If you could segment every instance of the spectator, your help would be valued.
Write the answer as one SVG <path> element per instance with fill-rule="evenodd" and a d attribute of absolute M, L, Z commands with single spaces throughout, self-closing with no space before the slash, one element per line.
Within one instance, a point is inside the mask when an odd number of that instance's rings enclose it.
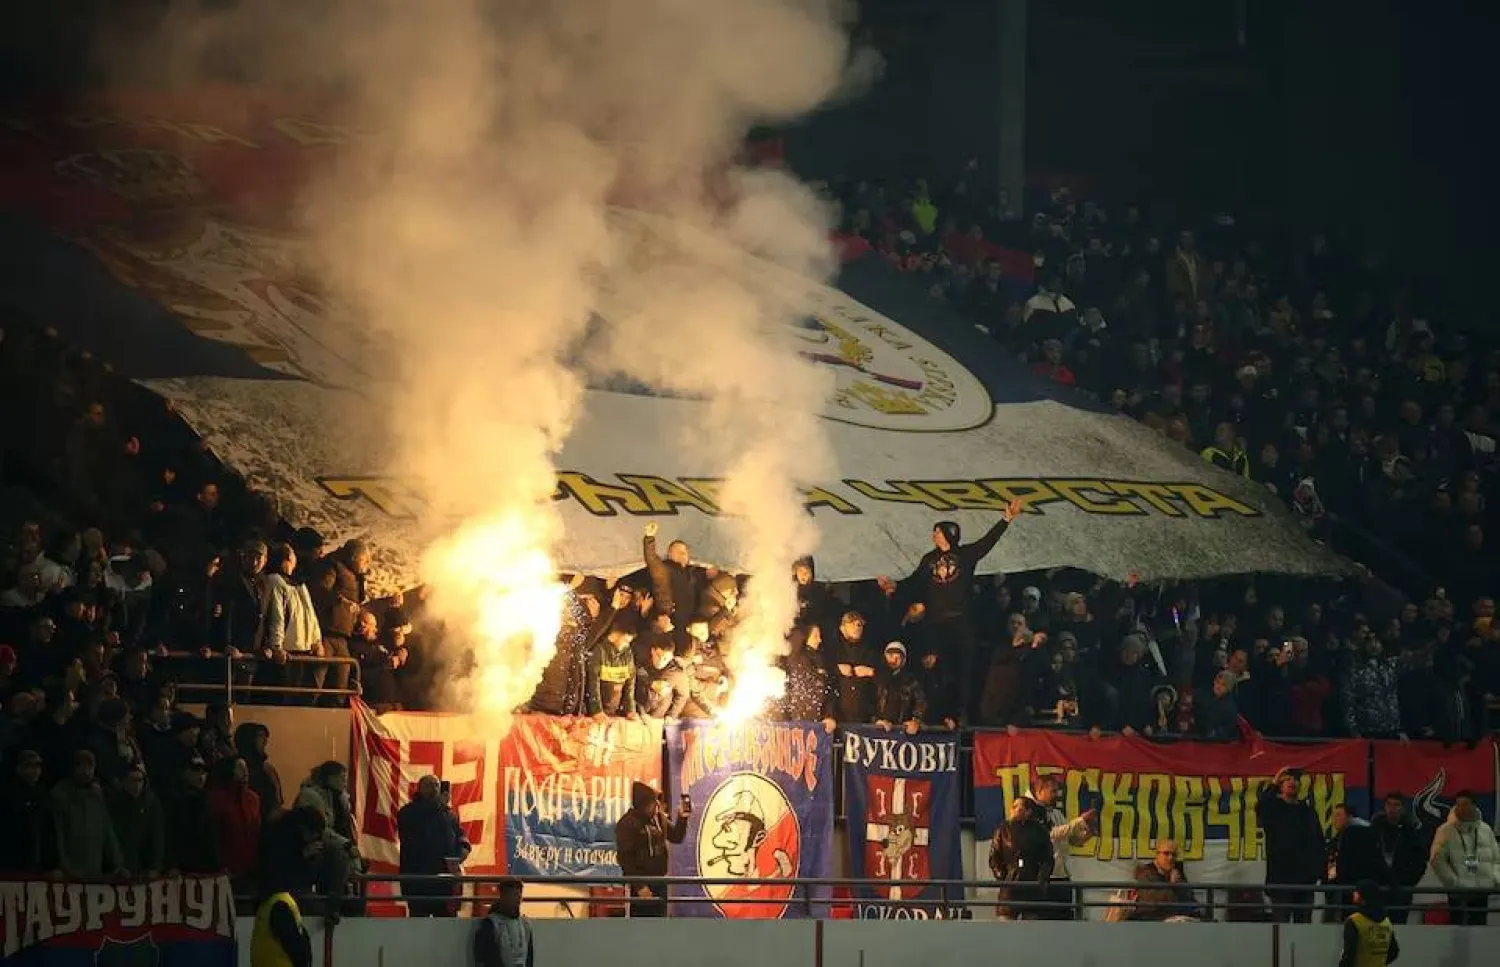
<path fill-rule="evenodd" d="M 886 576 L 877 580 L 881 590 L 895 603 L 897 611 L 908 622 L 924 621 L 923 630 L 930 640 L 946 649 L 952 665 L 957 668 L 962 692 L 959 705 L 965 719 L 973 713 L 971 706 L 978 696 L 972 682 L 976 671 L 976 644 L 970 600 L 976 567 L 991 551 L 1023 508 L 1021 501 L 1012 501 L 1000 514 L 999 520 L 976 542 L 962 546 L 959 524 L 942 520 L 933 529 L 934 549 L 926 553 L 913 571 L 899 586 Z"/>
<path fill-rule="evenodd" d="M 398 811 L 397 821 L 400 850 L 400 872 L 402 876 L 451 877 L 456 871 L 467 846 L 454 814 L 442 798 L 440 780 L 429 774 L 418 781 L 415 796 Z M 429 881 L 423 882 L 403 881 L 400 888 L 410 917 L 448 917 L 457 914 L 452 902 L 455 891 L 453 882 Z"/>
<path fill-rule="evenodd" d="M 101 703 L 94 716 L 94 724 L 90 727 L 86 740 L 87 747 L 94 754 L 98 778 L 105 789 L 112 789 L 132 769 L 143 767 L 143 757 L 135 736 L 129 708 L 123 699 L 113 698 Z"/>
<path fill-rule="evenodd" d="M 991 872 L 1001 885 L 997 887 L 997 918 L 1004 920 L 1041 919 L 1041 904 L 1045 899 L 1053 869 L 1054 852 L 1047 828 L 1040 820 L 1036 803 L 1028 797 L 1020 796 L 1012 803 L 1007 820 L 998 827 L 992 840 L 989 861 Z"/>
<path fill-rule="evenodd" d="M 831 734 L 836 725 L 834 714 L 834 691 L 829 669 L 822 647 L 822 629 L 817 623 L 795 625 L 788 635 L 789 654 L 780 660 L 780 664 L 787 677 L 786 690 L 782 705 L 783 719 L 790 721 L 820 721 Z"/>
<path fill-rule="evenodd" d="M 1282 768 L 1276 774 L 1271 784 L 1261 789 L 1257 798 L 1258 821 L 1265 835 L 1267 893 L 1277 922 L 1310 923 L 1313 894 L 1312 886 L 1324 877 L 1324 841 L 1323 832 L 1313 807 L 1299 796 L 1299 779 L 1290 769 Z"/>
<path fill-rule="evenodd" d="M 212 765 L 213 782 L 208 794 L 209 809 L 218 838 L 218 851 L 225 870 L 240 884 L 248 882 L 258 862 L 262 821 L 262 809 L 258 794 L 249 786 L 249 770 L 245 759 L 235 756 L 222 759 Z"/>
<path fill-rule="evenodd" d="M 643 554 L 656 609 L 663 613 L 681 618 L 687 617 L 704 596 L 712 576 L 703 568 L 691 564 L 690 549 L 685 542 L 678 540 L 669 543 L 665 561 L 659 556 L 656 549 L 657 523 L 653 521 L 646 525 L 643 541 Z"/>
<path fill-rule="evenodd" d="M 1040 919 L 1077 920 L 1077 899 L 1072 886 L 1067 857 L 1073 847 L 1083 845 L 1093 836 L 1092 825 L 1098 814 L 1092 807 L 1070 822 L 1060 807 L 1063 790 L 1061 780 L 1054 776 L 1041 778 L 1035 785 L 1034 795 L 1052 844 L 1053 856 L 1052 872 L 1045 896 L 1051 906 L 1040 913 Z"/>
<path fill-rule="evenodd" d="M 316 657 L 324 654 L 323 635 L 308 587 L 295 577 L 299 559 L 289 543 L 276 543 L 271 549 L 263 582 L 256 650 L 261 657 L 285 667 L 282 679 L 287 686 L 321 688 L 327 677 L 327 666 L 320 663 L 285 664 L 287 657 Z"/>
<path fill-rule="evenodd" d="M 737 617 L 739 598 L 738 582 L 732 575 L 720 573 L 710 579 L 700 598 L 695 619 L 707 622 L 711 640 L 721 642 L 729 638 Z"/>
<path fill-rule="evenodd" d="M 53 868 L 57 865 L 49 860 L 44 866 L 42 852 L 52 834 L 47 824 L 48 794 L 42 783 L 42 756 L 34 750 L 24 748 L 15 756 L 14 774 L 0 788 L 0 871 L 31 873 L 44 868 Z"/>
<path fill-rule="evenodd" d="M 686 799 L 676 817 L 669 823 L 660 797 L 653 788 L 636 781 L 631 788 L 631 806 L 616 824 L 615 833 L 618 861 L 631 897 L 631 917 L 664 917 L 667 913 L 666 885 L 663 880 L 668 868 L 668 844 L 680 844 L 685 837 L 691 806 Z"/>
<path fill-rule="evenodd" d="M 104 794 L 95 777 L 95 759 L 91 752 L 80 750 L 72 755 L 73 771 L 68 778 L 57 783 L 50 794 L 48 815 L 56 846 L 57 868 L 62 875 L 77 879 L 97 878 L 125 873 L 120 846 L 115 836 Z"/>
<path fill-rule="evenodd" d="M 589 658 L 587 677 L 587 712 L 598 720 L 613 716 L 636 718 L 635 691 L 635 664 L 631 646 L 635 636 L 633 632 L 623 627 L 612 627 L 595 647 Z"/>
<path fill-rule="evenodd" d="M 269 729 L 260 723 L 249 722 L 238 725 L 234 734 L 235 754 L 247 763 L 249 788 L 257 794 L 261 809 L 263 823 L 282 810 L 283 792 L 278 772 L 269 757 L 268 750 L 270 735 Z"/>
<path fill-rule="evenodd" d="M 260 621 L 263 577 L 268 552 L 265 544 L 258 540 L 249 540 L 240 547 L 235 568 L 222 570 L 215 579 L 213 587 L 213 616 L 210 628 L 210 648 L 239 664 L 234 665 L 237 682 L 249 682 L 253 677 L 252 666 L 238 662 L 246 655 L 254 653 Z"/>
<path fill-rule="evenodd" d="M 1382 811 L 1371 820 L 1372 834 L 1381 857 L 1381 864 L 1384 875 L 1383 894 L 1390 904 L 1389 915 L 1396 924 L 1407 923 L 1415 888 L 1426 872 L 1427 858 L 1417 826 L 1410 817 L 1405 799 L 1400 793 L 1391 792 L 1384 798 Z"/>
<path fill-rule="evenodd" d="M 1347 732 L 1352 737 L 1406 737 L 1402 731 L 1397 683 L 1397 658 L 1383 656 L 1383 645 L 1376 636 L 1365 633 L 1360 651 L 1352 656 L 1345 674 L 1341 692 Z"/>
<path fill-rule="evenodd" d="M 1235 697 L 1235 684 L 1233 672 L 1222 671 L 1214 676 L 1210 698 L 1195 709 L 1195 723 L 1198 734 L 1205 739 L 1215 741 L 1232 741 L 1240 738 L 1239 725 L 1240 714 Z"/>
<path fill-rule="evenodd" d="M 520 880 L 504 879 L 498 885 L 498 897 L 485 918 L 481 920 L 476 930 L 473 947 L 475 967 L 534 967 L 534 943 L 530 923 L 521 913 L 523 889 Z"/>
<path fill-rule="evenodd" d="M 795 624 L 805 628 L 817 627 L 821 628 L 833 620 L 837 603 L 825 584 L 816 581 L 816 561 L 811 555 L 798 558 L 793 565 L 793 577 L 798 599 L 798 609 Z"/>
<path fill-rule="evenodd" d="M 348 770 L 342 763 L 330 760 L 319 765 L 300 786 L 295 806 L 315 809 L 323 819 L 322 845 L 317 876 L 318 891 L 329 897 L 329 915 L 336 919 L 347 895 L 351 877 L 363 870 L 350 800 L 347 792 Z"/>
<path fill-rule="evenodd" d="M 916 735 L 927 712 L 927 701 L 920 682 L 907 668 L 907 649 L 902 642 L 894 641 L 887 644 L 884 650 L 884 670 L 877 678 L 873 723 L 886 731 L 898 725 L 909 735 Z"/>
<path fill-rule="evenodd" d="M 371 557 L 370 549 L 363 541 L 350 540 L 338 551 L 324 559 L 324 566 L 316 584 L 309 589 L 319 626 L 324 636 L 324 650 L 330 658 L 350 659 L 349 640 L 354 633 L 358 618 L 368 602 L 366 586 Z M 333 665 L 326 682 L 328 687 L 338 690 L 347 689 L 351 672 L 348 664 L 338 663 Z"/>
<path fill-rule="evenodd" d="M 837 640 L 827 655 L 833 687 L 835 717 L 842 722 L 869 722 L 874 703 L 875 659 L 873 651 L 864 640 L 866 620 L 860 612 L 849 610 L 844 613 L 840 621 Z"/>
<path fill-rule="evenodd" d="M 121 853 L 121 864 L 136 876 L 155 877 L 166 869 L 165 819 L 161 803 L 147 784 L 147 778 L 142 765 L 136 764 L 127 769 L 116 787 L 106 793 L 111 822 Z"/>
<path fill-rule="evenodd" d="M 1448 899 L 1450 922 L 1455 925 L 1486 925 L 1490 892 L 1500 888 L 1500 851 L 1493 829 L 1481 818 L 1474 793 L 1462 791 L 1457 796 L 1446 822 L 1438 829 L 1431 846 L 1430 866 L 1444 887 L 1451 891 L 1476 891 L 1462 893 L 1450 892 Z"/>
<path fill-rule="evenodd" d="M 209 703 L 205 709 L 205 716 L 200 725 L 198 744 L 199 753 L 211 769 L 220 761 L 235 755 L 232 737 L 234 730 L 234 712 L 231 706 L 223 702 Z"/>
<path fill-rule="evenodd" d="M 1198 919 L 1200 912 L 1192 889 L 1188 884 L 1175 841 L 1163 840 L 1157 844 L 1153 861 L 1139 863 L 1134 870 L 1134 879 L 1139 885 L 1134 892 L 1134 900 L 1125 918 L 1134 921 L 1165 921 L 1177 918 Z"/>
<path fill-rule="evenodd" d="M 1329 923 L 1342 922 L 1352 909 L 1350 897 L 1354 885 L 1367 880 L 1378 882 L 1388 875 L 1372 828 L 1369 823 L 1352 815 L 1347 804 L 1339 803 L 1333 809 L 1332 830 L 1327 838 L 1327 869 L 1323 882 L 1334 888 L 1327 892 L 1325 900 L 1324 921 Z"/>
<path fill-rule="evenodd" d="M 163 807 L 168 826 L 167 845 L 167 865 L 169 869 L 185 873 L 217 873 L 224 869 L 219 839 L 206 789 L 208 773 L 206 764 L 195 751 L 182 767 L 179 774 L 170 778 L 174 780 L 169 793 L 164 796 Z"/>
<path fill-rule="evenodd" d="M 681 718 L 692 695 L 690 678 L 685 668 L 676 658 L 674 645 L 670 636 L 661 632 L 652 632 L 648 652 L 650 662 L 644 686 L 644 696 L 636 702 L 648 717 L 674 720 Z"/>

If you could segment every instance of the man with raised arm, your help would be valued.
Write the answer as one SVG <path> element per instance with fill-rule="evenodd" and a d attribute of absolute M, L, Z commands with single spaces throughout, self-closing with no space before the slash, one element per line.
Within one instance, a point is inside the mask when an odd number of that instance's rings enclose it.
<path fill-rule="evenodd" d="M 940 521 L 935 525 L 932 536 L 934 548 L 924 555 L 912 573 L 898 584 L 886 576 L 877 579 L 882 591 L 894 598 L 897 613 L 904 624 L 923 623 L 923 630 L 931 646 L 945 652 L 950 666 L 959 669 L 961 697 L 959 712 L 964 720 L 973 716 L 973 700 L 977 697 L 975 656 L 976 646 L 971 603 L 973 580 L 977 566 L 991 551 L 1023 508 L 1022 501 L 1011 501 L 1001 513 L 1001 518 L 977 541 L 966 545 L 960 544 L 960 526 L 954 521 Z"/>

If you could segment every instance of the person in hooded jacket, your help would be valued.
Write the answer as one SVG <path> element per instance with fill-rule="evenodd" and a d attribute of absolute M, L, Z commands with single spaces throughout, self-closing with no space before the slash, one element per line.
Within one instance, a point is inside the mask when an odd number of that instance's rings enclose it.
<path fill-rule="evenodd" d="M 263 822 L 280 812 L 283 806 L 283 792 L 280 777 L 268 754 L 269 730 L 264 724 L 246 721 L 236 728 L 233 741 L 237 755 L 246 762 L 249 772 L 249 786 L 259 798 Z"/>
<path fill-rule="evenodd" d="M 662 799 L 654 789 L 644 783 L 634 782 L 631 788 L 632 805 L 615 825 L 615 833 L 618 861 L 631 897 L 631 917 L 665 917 L 667 912 L 666 885 L 661 881 L 668 869 L 668 844 L 680 844 L 685 837 L 691 809 L 687 801 L 672 821 L 668 823 Z"/>
<path fill-rule="evenodd" d="M 1491 827 L 1482 820 L 1474 792 L 1463 791 L 1458 793 L 1445 823 L 1437 829 L 1430 851 L 1430 866 L 1445 888 L 1450 890 L 1489 891 L 1500 889 L 1500 846 Z M 1489 892 L 1449 893 L 1448 900 L 1450 923 L 1456 925 L 1485 925 L 1487 921 Z"/>
<path fill-rule="evenodd" d="M 1290 769 L 1281 768 L 1270 784 L 1260 790 L 1257 799 L 1258 821 L 1265 835 L 1266 853 L 1266 882 L 1277 888 L 1266 890 L 1277 922 L 1311 922 L 1312 886 L 1325 876 L 1323 831 L 1313 806 L 1299 796 L 1299 779 Z"/>
<path fill-rule="evenodd" d="M 1427 870 L 1427 855 L 1417 826 L 1410 816 L 1405 799 L 1399 792 L 1391 792 L 1385 798 L 1382 811 L 1371 820 L 1371 830 L 1385 870 L 1384 894 L 1389 904 L 1387 911 L 1393 922 L 1400 924 L 1407 923 L 1414 890 Z"/>
<path fill-rule="evenodd" d="M 31 749 L 21 749 L 15 756 L 14 777 L 0 788 L 0 871 L 26 873 L 55 868 L 55 857 L 43 858 L 43 847 L 50 853 L 56 850 L 48 844 L 48 791 L 41 781 L 43 769 L 42 755 Z"/>
<path fill-rule="evenodd" d="M 125 872 L 122 855 L 114 831 L 103 792 L 95 777 L 95 760 L 92 753 L 81 749 L 73 754 L 73 773 L 53 788 L 49 797 L 48 814 L 55 837 L 57 867 L 65 876 L 75 878 L 95 878 Z"/>
<path fill-rule="evenodd" d="M 828 666 L 822 651 L 822 630 L 817 624 L 794 625 L 788 635 L 789 653 L 778 661 L 786 677 L 786 688 L 782 703 L 782 715 L 785 721 L 811 722 L 819 721 L 830 734 L 836 726 L 834 715 L 834 692 Z"/>
<path fill-rule="evenodd" d="M 154 792 L 148 787 L 144 769 L 138 765 L 126 772 L 115 788 L 106 792 L 106 799 L 117 842 L 120 847 L 123 866 L 137 876 L 150 878 L 165 870 L 165 819 L 161 804 Z"/>
<path fill-rule="evenodd" d="M 826 657 L 833 686 L 835 718 L 840 722 L 861 723 L 869 721 L 873 704 L 877 661 L 873 650 L 864 638 L 866 623 L 862 614 L 852 610 L 844 613 L 839 625 L 838 635 L 831 648 L 826 650 Z"/>
<path fill-rule="evenodd" d="M 1045 899 L 1053 870 L 1054 852 L 1048 831 L 1035 801 L 1026 796 L 1019 796 L 1012 802 L 1007 818 L 996 830 L 992 840 L 989 861 L 991 872 L 1000 884 L 997 889 L 997 918 L 1005 920 L 1040 919 L 1040 908 L 1032 907 L 1019 908 L 1009 906 L 1009 902 L 1039 903 Z"/>
<path fill-rule="evenodd" d="M 1349 914 L 1351 901 L 1347 892 L 1338 887 L 1352 888 L 1358 882 L 1383 880 L 1387 872 L 1369 823 L 1353 815 L 1347 804 L 1339 803 L 1333 808 L 1332 829 L 1326 840 L 1326 859 L 1327 867 L 1324 883 L 1335 888 L 1326 892 L 1323 922 L 1332 923 L 1341 922 Z"/>
<path fill-rule="evenodd" d="M 398 811 L 397 820 L 400 849 L 400 873 L 404 876 L 448 876 L 463 852 L 461 831 L 448 804 L 443 801 L 441 784 L 436 776 L 428 775 L 418 781 L 415 797 Z M 454 883 L 430 880 L 423 882 L 402 882 L 400 889 L 411 917 L 448 917 L 456 914 L 451 901 L 454 894 Z"/>
<path fill-rule="evenodd" d="M 691 564 L 690 549 L 684 541 L 674 540 L 668 546 L 666 560 L 658 554 L 656 544 L 658 524 L 653 521 L 646 524 L 643 542 L 643 557 L 651 584 L 655 607 L 659 612 L 675 616 L 688 613 L 698 606 L 710 581 L 710 575 L 705 568 Z"/>
<path fill-rule="evenodd" d="M 637 716 L 635 689 L 636 672 L 632 646 L 635 635 L 632 630 L 617 626 L 610 628 L 603 640 L 594 646 L 588 661 L 586 685 L 587 713 L 599 720 L 612 716 L 633 718 Z"/>
<path fill-rule="evenodd" d="M 887 644 L 883 652 L 884 670 L 877 677 L 873 722 L 878 727 L 888 730 L 899 724 L 909 736 L 917 733 L 927 712 L 927 700 L 920 681 L 907 667 L 908 657 L 906 646 L 902 642 L 892 641 Z"/>
<path fill-rule="evenodd" d="M 793 565 L 793 579 L 797 593 L 798 607 L 795 623 L 804 627 L 813 626 L 823 627 L 833 620 L 838 605 L 826 585 L 816 580 L 816 561 L 809 555 L 797 559 Z"/>
<path fill-rule="evenodd" d="M 925 554 L 911 574 L 898 584 L 883 576 L 877 580 L 881 590 L 895 602 L 897 612 L 908 622 L 922 621 L 929 640 L 943 648 L 958 667 L 963 718 L 971 717 L 978 692 L 975 681 L 977 644 L 971 611 L 972 587 L 977 566 L 993 549 L 1023 508 L 1021 501 L 1013 501 L 1001 512 L 1000 519 L 979 540 L 967 545 L 961 544 L 961 527 L 954 521 L 940 521 L 933 529 L 933 549 Z"/>
<path fill-rule="evenodd" d="M 220 760 L 212 766 L 213 782 L 208 794 L 209 808 L 219 840 L 219 852 L 225 868 L 231 877 L 243 884 L 254 871 L 258 860 L 262 821 L 262 811 L 258 795 L 249 787 L 249 771 L 246 761 L 237 757 Z"/>
<path fill-rule="evenodd" d="M 1355 911 L 1344 920 L 1343 947 L 1338 967 L 1383 967 L 1396 961 L 1400 954 L 1400 947 L 1391 921 L 1384 909 L 1379 885 L 1374 880 L 1362 880 L 1357 883 L 1352 898 Z"/>
<path fill-rule="evenodd" d="M 588 658 L 591 651 L 608 630 L 617 614 L 630 607 L 631 596 L 628 588 L 621 586 L 607 587 L 601 578 L 586 577 L 577 579 L 564 615 L 564 622 L 555 654 L 546 667 L 528 705 L 531 711 L 560 716 L 580 715 L 584 712 Z"/>
<path fill-rule="evenodd" d="M 739 584 L 731 574 L 719 573 L 711 579 L 700 597 L 696 619 L 708 622 L 711 640 L 722 641 L 729 636 L 737 619 L 737 611 L 739 600 Z"/>
<path fill-rule="evenodd" d="M 206 792 L 207 766 L 196 752 L 183 769 L 171 793 L 165 796 L 163 804 L 168 831 L 166 864 L 169 869 L 187 873 L 219 873 L 223 868 L 219 839 Z"/>
<path fill-rule="evenodd" d="M 648 655 L 649 659 L 648 673 L 644 683 L 643 695 L 638 697 L 637 706 L 644 714 L 653 718 L 676 720 L 681 718 L 692 696 L 692 683 L 685 666 L 677 659 L 673 640 L 669 635 L 654 631 L 650 636 Z"/>

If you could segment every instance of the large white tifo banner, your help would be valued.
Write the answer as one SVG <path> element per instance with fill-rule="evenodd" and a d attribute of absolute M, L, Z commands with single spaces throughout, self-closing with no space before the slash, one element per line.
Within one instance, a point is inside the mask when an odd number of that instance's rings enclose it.
<path fill-rule="evenodd" d="M 798 481 L 821 532 L 819 577 L 836 581 L 905 574 L 928 548 L 934 521 L 956 519 L 969 540 L 981 535 L 1010 500 L 1020 499 L 1027 512 L 980 568 L 983 573 L 1075 566 L 1115 578 L 1179 578 L 1235 572 L 1345 573 L 1349 565 L 1308 541 L 1272 496 L 1127 419 L 1075 406 L 1010 362 L 996 360 L 999 348 L 919 302 L 901 311 L 901 322 L 844 292 L 745 257 L 733 262 L 749 290 L 772 293 L 804 321 L 785 330 L 788 349 L 824 370 L 829 388 L 822 416 L 837 470 L 826 479 Z M 251 314 L 260 324 L 238 330 L 274 344 L 274 366 L 301 381 L 194 378 L 149 381 L 228 464 L 279 496 L 285 515 L 335 541 L 358 534 L 375 537 L 380 585 L 410 583 L 429 532 L 417 527 L 421 509 L 366 441 L 328 431 L 331 414 L 360 412 L 366 398 L 331 386 L 360 386 L 362 393 L 379 393 L 379 384 L 347 363 L 360 353 L 338 351 L 338 339 L 355 339 L 261 277 L 274 269 L 264 238 L 209 219 L 201 243 L 174 249 L 169 267 Z M 732 569 L 743 564 L 720 517 L 718 495 L 726 465 L 699 443 L 713 436 L 712 408 L 699 400 L 664 397 L 604 377 L 596 380 L 561 454 L 555 499 L 565 524 L 558 564 L 578 573 L 621 574 L 641 567 L 641 530 L 646 521 L 658 521 L 664 538 L 686 540 L 699 560 Z M 845 270 L 846 287 L 866 277 L 870 301 L 883 301 L 884 269 L 866 265 Z M 672 232 L 646 216 L 621 212 L 628 233 L 656 241 Z"/>

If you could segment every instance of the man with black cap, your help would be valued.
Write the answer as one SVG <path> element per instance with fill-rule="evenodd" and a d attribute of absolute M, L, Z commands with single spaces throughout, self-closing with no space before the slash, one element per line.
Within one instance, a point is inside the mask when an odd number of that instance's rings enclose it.
<path fill-rule="evenodd" d="M 972 586 L 977 565 L 995 546 L 1013 521 L 1023 510 L 1022 502 L 1014 499 L 1001 513 L 1001 518 L 977 541 L 967 545 L 961 544 L 961 527 L 954 521 L 940 521 L 935 525 L 932 536 L 934 548 L 923 556 L 915 570 L 899 584 L 884 576 L 877 579 L 882 591 L 895 599 L 898 612 L 906 623 L 923 621 L 928 639 L 957 660 L 961 693 L 960 712 L 965 719 L 971 716 L 973 702 L 978 693 L 976 686 L 975 637 L 971 612 Z"/>
<path fill-rule="evenodd" d="M 661 797 L 651 786 L 635 781 L 631 788 L 632 805 L 615 825 L 617 860 L 631 896 L 630 914 L 634 917 L 665 917 L 667 913 L 666 887 L 662 879 L 668 870 L 668 844 L 681 843 L 686 834 L 691 807 L 684 796 L 683 808 L 672 821 L 668 822 Z"/>
<path fill-rule="evenodd" d="M 1398 959 L 1400 950 L 1393 926 L 1384 909 L 1379 885 L 1372 879 L 1358 881 L 1352 899 L 1356 911 L 1344 921 L 1343 950 L 1338 967 L 1384 967 Z"/>

